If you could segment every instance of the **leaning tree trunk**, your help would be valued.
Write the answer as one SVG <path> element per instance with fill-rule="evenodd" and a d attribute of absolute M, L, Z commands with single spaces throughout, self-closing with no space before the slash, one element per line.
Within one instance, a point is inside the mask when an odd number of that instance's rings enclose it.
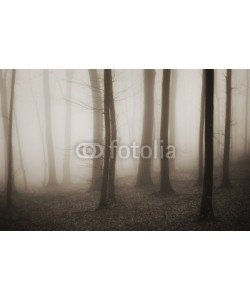
<path fill-rule="evenodd" d="M 226 110 L 225 131 L 224 149 L 223 166 L 223 170 L 222 187 L 226 187 L 227 188 L 231 186 L 229 174 L 229 170 L 230 150 L 231 128 L 231 96 L 232 86 L 231 88 L 232 82 L 232 70 L 228 68 L 227 72 L 226 85 Z"/>
<path fill-rule="evenodd" d="M 201 99 L 200 118 L 199 137 L 199 151 L 198 170 L 198 176 L 197 183 L 198 185 L 202 185 L 203 175 L 203 165 L 204 139 L 204 131 L 205 111 L 205 72 L 203 69 L 202 74 L 202 80 Z"/>
<path fill-rule="evenodd" d="M 101 192 L 100 200 L 98 208 L 101 209 L 109 206 L 108 191 L 109 174 L 110 164 L 110 144 L 111 134 L 110 113 L 110 101 L 111 97 L 110 86 L 112 86 L 112 81 L 111 70 L 105 68 L 104 73 L 104 109 L 105 131 L 105 144 L 104 163 L 103 174 Z"/>
<path fill-rule="evenodd" d="M 65 147 L 64 152 L 63 173 L 63 185 L 67 185 L 71 183 L 70 162 L 71 139 L 72 123 L 72 105 L 71 101 L 72 87 L 72 83 L 73 71 L 71 70 L 66 70 L 67 77 L 66 98 L 66 110 L 65 131 Z"/>
<path fill-rule="evenodd" d="M 154 110 L 154 91 L 155 75 L 155 71 L 151 69 L 146 69 L 148 70 L 144 70 L 144 113 L 143 128 L 142 135 L 141 148 L 144 157 L 140 157 L 137 180 L 137 186 L 141 186 L 148 185 L 152 184 L 151 171 L 152 156 L 149 149 L 153 150 L 152 149 L 153 137 Z"/>
<path fill-rule="evenodd" d="M 102 98 L 101 87 L 98 75 L 98 71 L 95 69 L 89 69 L 89 75 L 91 87 L 93 102 L 93 142 L 102 145 L 103 143 L 103 109 Z M 92 179 L 91 183 L 90 190 L 99 190 L 101 186 L 102 178 L 102 176 L 103 158 L 96 158 L 98 159 L 93 159 L 92 174 Z"/>
<path fill-rule="evenodd" d="M 213 207 L 212 203 L 213 187 L 213 126 L 214 94 L 214 70 L 210 69 L 205 69 L 205 81 L 206 85 L 205 100 L 205 165 L 204 170 L 203 191 L 201 204 L 200 215 L 200 220 L 210 220 L 214 219 Z"/>
<path fill-rule="evenodd" d="M 171 70 L 163 70 L 162 91 L 162 100 L 161 121 L 161 125 L 160 136 L 162 149 L 161 166 L 160 194 L 168 194 L 173 193 L 173 190 L 170 183 L 169 172 L 169 161 L 167 155 L 168 146 L 168 142 L 169 118 L 169 109 L 170 87 L 170 80 Z"/>
<path fill-rule="evenodd" d="M 116 118 L 114 101 L 113 92 L 112 79 L 112 75 L 111 73 L 110 87 L 109 85 L 110 95 L 110 114 L 111 134 L 111 149 L 110 166 L 109 177 L 108 194 L 109 200 L 114 203 L 115 197 L 115 175 L 116 155 L 117 135 Z"/>
<path fill-rule="evenodd" d="M 177 82 L 178 70 L 171 70 L 171 76 L 170 101 L 170 125 L 169 123 L 170 131 L 169 129 L 170 137 L 170 145 L 171 145 L 175 147 L 176 139 L 175 134 L 176 136 L 176 123 L 175 125 L 176 119 L 176 108 L 177 88 Z M 170 169 L 170 173 L 175 171 L 175 159 L 171 159 L 169 163 Z"/>
<path fill-rule="evenodd" d="M 45 109 L 46 123 L 45 121 L 46 130 L 45 130 L 47 146 L 48 166 L 48 181 L 47 185 L 50 186 L 57 185 L 56 173 L 55 164 L 55 158 L 53 142 L 52 134 L 51 117 L 51 101 L 49 85 L 49 73 L 48 69 L 43 71 L 44 77 L 43 83 L 44 85 L 44 93 Z"/>
<path fill-rule="evenodd" d="M 9 118 L 8 142 L 8 158 L 7 179 L 7 184 L 6 203 L 8 208 L 10 208 L 12 204 L 12 200 L 13 180 L 13 175 L 14 177 L 13 170 L 13 147 L 12 142 L 13 142 L 12 138 L 13 126 L 13 120 L 14 104 L 15 88 L 16 70 L 12 70 L 11 87 L 10 99 Z"/>

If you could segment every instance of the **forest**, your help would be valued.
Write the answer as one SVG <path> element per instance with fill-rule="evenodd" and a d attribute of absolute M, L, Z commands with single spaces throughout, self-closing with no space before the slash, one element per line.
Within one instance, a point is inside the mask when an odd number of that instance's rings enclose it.
<path fill-rule="evenodd" d="M 195 230 L 250 230 L 250 173 L 249 70 L 239 69 L 166 69 L 160 70 L 152 69 L 136 70 L 122 69 L 56 70 L 42 69 L 1 69 L 0 77 L 0 230 Z"/>

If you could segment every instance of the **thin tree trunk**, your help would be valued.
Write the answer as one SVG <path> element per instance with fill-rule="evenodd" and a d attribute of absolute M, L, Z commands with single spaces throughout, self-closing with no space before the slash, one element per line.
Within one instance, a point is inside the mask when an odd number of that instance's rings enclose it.
<path fill-rule="evenodd" d="M 14 117 L 15 121 L 16 129 L 17 138 L 19 151 L 20 167 L 23 175 L 24 184 L 24 188 L 26 191 L 28 187 L 27 182 L 26 172 L 24 166 L 22 152 L 20 138 L 18 125 L 17 120 L 15 109 L 14 110 Z"/>
<path fill-rule="evenodd" d="M 246 70 L 246 82 L 247 80 L 246 87 L 246 103 L 245 120 L 245 143 L 244 148 L 245 154 L 247 157 L 248 153 L 248 113 L 249 107 L 248 109 L 249 95 L 249 76 L 248 72 L 250 71 Z"/>
<path fill-rule="evenodd" d="M 13 148 L 12 141 L 13 143 L 12 136 L 13 122 L 14 102 L 15 92 L 15 88 L 16 70 L 12 70 L 11 87 L 10 99 L 9 118 L 8 142 L 8 161 L 7 180 L 7 184 L 6 203 L 8 208 L 10 208 L 12 204 L 12 200 L 13 182 L 13 175 L 14 177 L 13 170 Z"/>
<path fill-rule="evenodd" d="M 210 220 L 214 219 L 214 215 L 212 202 L 213 188 L 213 126 L 214 94 L 214 70 L 210 69 L 205 69 L 205 80 L 206 84 L 205 101 L 205 165 L 204 170 L 203 191 L 201 204 L 200 215 L 200 220 Z"/>
<path fill-rule="evenodd" d="M 223 171 L 222 186 L 227 188 L 231 186 L 229 174 L 229 169 L 230 153 L 230 149 L 231 129 L 231 98 L 232 92 L 231 94 L 232 88 L 232 70 L 228 68 L 227 72 L 226 85 L 226 110 L 225 131 L 224 149 L 223 166 Z"/>
<path fill-rule="evenodd" d="M 203 69 L 202 74 L 202 80 L 201 99 L 200 118 L 199 137 L 199 151 L 198 170 L 198 178 L 197 183 L 198 185 L 202 185 L 203 177 L 203 164 L 204 140 L 204 132 L 205 112 L 205 72 Z"/>
<path fill-rule="evenodd" d="M 57 185 L 56 173 L 55 166 L 55 158 L 53 142 L 52 134 L 51 117 L 51 101 L 49 85 L 49 73 L 48 69 L 43 71 L 44 77 L 43 83 L 44 85 L 44 96 L 45 106 L 46 126 L 45 132 L 46 136 L 47 146 L 48 166 L 48 181 L 47 185 L 50 186 Z"/>
<path fill-rule="evenodd" d="M 71 183 L 70 162 L 71 139 L 72 123 L 72 106 L 71 101 L 72 87 L 72 83 L 71 83 L 73 75 L 73 71 L 71 70 L 66 70 L 67 78 L 66 99 L 66 110 L 65 131 L 65 143 L 63 169 L 63 185 L 67 185 Z"/>
<path fill-rule="evenodd" d="M 151 171 L 152 155 L 150 155 L 150 151 L 148 149 L 152 149 L 153 138 L 154 108 L 154 91 L 155 75 L 155 71 L 151 69 L 146 69 L 148 70 L 144 70 L 144 112 L 143 129 L 142 134 L 141 149 L 145 157 L 140 157 L 137 180 L 137 186 L 141 186 L 153 184 L 151 176 Z"/>
<path fill-rule="evenodd" d="M 7 96 L 6 79 L 6 74 L 4 77 L 4 73 L 3 70 L 0 70 L 1 74 L 0 82 L 1 102 L 1 107 L 2 117 L 4 136 L 4 148 L 5 154 L 4 152 L 5 166 L 5 179 L 4 188 L 5 190 L 7 180 L 7 176 L 8 156 L 8 152 L 7 148 L 8 144 L 8 127 L 9 129 L 8 118 Z"/>
<path fill-rule="evenodd" d="M 110 90 L 110 86 L 112 85 L 112 81 L 111 70 L 105 68 L 104 73 L 104 109 L 105 131 L 105 146 L 104 161 L 104 165 L 102 183 L 100 200 L 98 208 L 100 209 L 103 208 L 108 207 L 109 204 L 108 193 L 109 171 L 110 167 L 110 144 L 111 134 L 110 113 L 110 101 L 111 97 Z"/>
<path fill-rule="evenodd" d="M 39 130 L 41 138 L 43 154 L 44 169 L 44 173 L 43 184 L 45 187 L 46 183 L 46 171 L 47 167 L 46 156 L 45 143 L 44 139 L 43 128 L 39 111 L 38 107 L 37 102 L 35 99 L 35 97 L 31 80 L 31 77 L 29 81 L 32 95 L 32 96 L 35 103 L 36 113 L 38 122 Z"/>
<path fill-rule="evenodd" d="M 111 149 L 110 166 L 109 177 L 108 196 L 110 201 L 114 202 L 115 198 L 115 176 L 116 156 L 117 135 L 116 118 L 115 109 L 113 93 L 112 78 L 112 73 L 110 70 L 111 74 L 111 77 L 109 89 L 110 91 L 110 114 L 111 134 Z"/>
<path fill-rule="evenodd" d="M 89 72 L 90 81 L 92 93 L 93 103 L 93 142 L 102 145 L 103 143 L 103 109 L 102 98 L 101 87 L 98 75 L 98 71 L 95 69 L 90 69 Z M 92 176 L 92 178 L 90 190 L 99 190 L 101 186 L 102 178 L 102 177 L 103 158 L 93 159 Z"/>
<path fill-rule="evenodd" d="M 167 157 L 167 151 L 169 144 L 168 145 L 169 117 L 169 110 L 170 86 L 170 82 L 171 70 L 167 69 L 169 70 L 163 70 L 162 91 L 162 100 L 161 121 L 161 125 L 160 136 L 162 149 L 161 166 L 161 174 L 160 189 L 160 193 L 166 194 L 173 193 L 173 190 L 170 183 L 169 172 L 169 161 Z"/>
<path fill-rule="evenodd" d="M 177 88 L 177 82 L 178 70 L 171 70 L 171 76 L 170 101 L 170 131 L 169 129 L 170 137 L 170 145 L 175 146 L 176 140 L 175 136 L 176 134 L 176 129 L 175 131 L 176 123 L 175 125 L 176 119 L 176 108 Z M 170 173 L 175 171 L 175 159 L 171 159 L 169 163 L 170 169 Z"/>

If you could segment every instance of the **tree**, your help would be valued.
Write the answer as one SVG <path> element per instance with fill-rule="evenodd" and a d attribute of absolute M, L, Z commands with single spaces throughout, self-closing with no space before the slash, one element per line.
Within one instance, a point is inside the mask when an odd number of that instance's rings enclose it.
<path fill-rule="evenodd" d="M 5 183 L 7 179 L 7 172 L 8 156 L 8 152 L 7 148 L 8 142 L 8 133 L 9 129 L 8 118 L 8 112 L 7 89 L 6 85 L 7 75 L 7 71 L 0 70 L 0 82 L 1 104 L 2 119 L 4 135 L 4 142 L 5 148 L 4 146 L 5 154 L 4 156 L 5 160 Z"/>
<path fill-rule="evenodd" d="M 154 110 L 154 91 L 155 75 L 155 71 L 151 69 L 145 69 L 144 72 L 144 114 L 143 127 L 141 145 L 141 150 L 142 154 L 140 158 L 137 179 L 137 186 L 141 186 L 148 185 L 152 184 L 151 171 L 152 156 L 150 150 L 152 151 L 153 136 Z"/>
<path fill-rule="evenodd" d="M 63 171 L 63 184 L 66 185 L 71 183 L 70 162 L 70 157 L 71 141 L 72 121 L 72 105 L 70 101 L 71 100 L 72 88 L 72 84 L 73 70 L 66 70 L 67 79 L 66 102 L 66 110 L 65 131 L 65 150 L 64 154 Z"/>
<path fill-rule="evenodd" d="M 198 170 L 198 176 L 197 185 L 202 185 L 203 175 L 203 165 L 204 139 L 204 131 L 205 111 L 205 72 L 203 69 L 202 74 L 202 80 L 201 99 L 200 117 L 199 136 L 199 151 Z"/>
<path fill-rule="evenodd" d="M 169 117 L 169 109 L 170 87 L 170 82 L 171 70 L 163 70 L 162 91 L 162 100 L 161 121 L 160 138 L 162 145 L 161 143 L 162 148 L 161 167 L 160 193 L 165 194 L 173 193 L 173 190 L 170 183 L 169 172 L 169 161 L 167 155 L 168 145 Z"/>
<path fill-rule="evenodd" d="M 111 73 L 110 88 L 109 86 L 110 94 L 110 108 L 109 106 L 110 111 L 110 115 L 111 135 L 111 151 L 110 164 L 109 177 L 108 196 L 110 201 L 114 203 L 115 197 L 115 176 L 116 156 L 117 135 L 116 118 L 115 109 L 113 93 L 112 79 L 112 75 Z"/>
<path fill-rule="evenodd" d="M 93 142 L 102 145 L 103 143 L 103 111 L 102 96 L 100 83 L 98 75 L 98 71 L 95 69 L 90 69 L 89 72 L 90 81 L 93 101 Z M 99 190 L 101 186 L 102 178 L 102 176 L 103 158 L 97 158 L 93 160 L 92 174 L 92 178 L 90 190 Z"/>
<path fill-rule="evenodd" d="M 10 208 L 12 204 L 12 200 L 13 178 L 14 174 L 13 173 L 13 147 L 12 143 L 13 141 L 12 137 L 13 127 L 13 118 L 14 106 L 15 88 L 16 74 L 16 70 L 12 70 L 11 83 L 10 102 L 9 115 L 9 119 L 8 140 L 8 157 L 7 178 L 7 184 L 6 203 L 8 208 Z"/>
<path fill-rule="evenodd" d="M 205 69 L 205 80 L 206 88 L 205 95 L 205 165 L 204 170 L 203 189 L 201 205 L 200 214 L 200 220 L 214 220 L 214 215 L 212 202 L 213 188 L 213 124 L 214 94 L 214 69 Z"/>
<path fill-rule="evenodd" d="M 105 68 L 104 73 L 104 110 L 105 132 L 105 144 L 104 163 L 103 174 L 101 192 L 100 200 L 98 208 L 101 209 L 101 208 L 105 208 L 109 206 L 108 189 L 109 178 L 110 160 L 110 156 L 111 134 L 110 112 L 110 103 L 112 94 L 110 88 L 111 90 L 112 84 L 112 77 L 111 70 Z"/>
<path fill-rule="evenodd" d="M 229 170 L 230 150 L 231 128 L 231 102 L 232 92 L 231 94 L 232 89 L 231 84 L 232 86 L 232 70 L 228 68 L 227 72 L 226 85 L 226 109 L 225 130 L 224 148 L 223 165 L 223 170 L 222 187 L 226 187 L 227 188 L 231 186 L 229 174 Z"/>
<path fill-rule="evenodd" d="M 44 78 L 43 82 L 44 88 L 44 94 L 45 114 L 46 118 L 45 127 L 45 131 L 47 146 L 48 166 L 48 181 L 47 186 L 51 186 L 59 184 L 57 182 L 55 166 L 55 158 L 53 142 L 52 134 L 51 117 L 51 100 L 49 84 L 49 71 L 45 69 L 43 72 Z"/>
<path fill-rule="evenodd" d="M 175 146 L 175 137 L 176 133 L 175 129 L 176 125 L 175 126 L 176 118 L 176 106 L 177 90 L 177 86 L 178 70 L 171 70 L 171 78 L 170 85 L 171 83 L 170 94 L 170 122 L 169 126 L 170 128 L 169 132 L 170 134 L 170 145 Z M 171 159 L 169 163 L 170 169 L 170 173 L 175 171 L 175 159 Z"/>
<path fill-rule="evenodd" d="M 245 142 L 244 149 L 246 157 L 248 154 L 248 115 L 249 111 L 248 113 L 249 107 L 248 109 L 249 95 L 249 74 L 247 69 L 246 71 L 246 103 L 245 120 Z"/>
<path fill-rule="evenodd" d="M 18 146 L 19 151 L 20 167 L 21 170 L 23 175 L 24 188 L 26 191 L 28 187 L 27 183 L 26 172 L 24 167 L 22 151 L 20 138 L 18 125 L 17 120 L 15 109 L 14 110 L 14 115 L 16 131 Z"/>

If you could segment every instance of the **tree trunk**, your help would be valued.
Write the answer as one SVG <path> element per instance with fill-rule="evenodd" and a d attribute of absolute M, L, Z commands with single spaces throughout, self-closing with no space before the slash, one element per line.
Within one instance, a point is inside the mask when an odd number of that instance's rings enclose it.
<path fill-rule="evenodd" d="M 202 80 L 201 99 L 200 118 L 199 137 L 199 152 L 198 171 L 198 176 L 197 185 L 202 185 L 203 175 L 203 165 L 204 139 L 204 131 L 205 111 L 205 72 L 203 69 L 202 74 Z"/>
<path fill-rule="evenodd" d="M 72 105 L 71 101 L 72 87 L 72 83 L 73 71 L 71 70 L 66 70 L 67 77 L 66 98 L 66 110 L 65 131 L 65 143 L 63 169 L 63 185 L 67 185 L 71 183 L 70 162 L 71 141 L 72 121 Z"/>
<path fill-rule="evenodd" d="M 110 92 L 110 114 L 111 134 L 111 151 L 110 164 L 109 179 L 108 196 L 110 201 L 113 202 L 115 201 L 115 176 L 116 156 L 117 135 L 116 118 L 115 109 L 113 93 L 112 78 L 112 74 L 111 72 L 110 88 L 109 86 Z"/>
<path fill-rule="evenodd" d="M 7 177 L 8 155 L 8 148 L 7 150 L 8 142 L 8 127 L 9 129 L 8 120 L 8 116 L 7 97 L 6 78 L 6 72 L 4 77 L 4 71 L 2 70 L 0 70 L 1 74 L 0 81 L 1 103 L 2 120 L 3 124 L 4 138 L 4 148 L 5 154 L 4 152 L 5 166 L 5 177 L 4 190 L 6 186 Z"/>
<path fill-rule="evenodd" d="M 226 187 L 227 188 L 231 186 L 229 174 L 229 170 L 230 150 L 231 128 L 231 96 L 232 86 L 231 88 L 232 82 L 232 70 L 228 68 L 227 72 L 226 85 L 226 110 L 225 131 L 224 149 L 223 166 L 223 170 L 222 187 Z"/>
<path fill-rule="evenodd" d="M 93 142 L 102 145 L 103 143 L 103 109 L 101 89 L 100 83 L 98 75 L 98 71 L 95 69 L 90 69 L 89 72 L 90 81 L 93 101 Z M 100 190 L 102 180 L 102 176 L 103 158 L 99 158 L 97 159 L 93 159 L 92 176 L 92 180 L 90 190 Z"/>
<path fill-rule="evenodd" d="M 30 77 L 29 81 L 30 85 L 30 87 L 33 99 L 35 104 L 37 119 L 38 121 L 39 131 L 41 138 L 43 154 L 44 169 L 43 180 L 43 186 L 47 185 L 46 184 L 46 172 L 47 166 L 46 157 L 46 153 L 44 137 L 44 133 L 42 123 L 39 112 L 37 101 L 36 101 L 34 93 L 32 84 L 31 77 Z M 31 76 L 31 72 L 30 75 Z"/>
<path fill-rule="evenodd" d="M 24 189 L 26 191 L 28 187 L 27 182 L 26 172 L 24 166 L 22 153 L 21 144 L 20 138 L 19 131 L 15 109 L 14 110 L 14 116 L 16 128 L 16 132 L 18 144 L 19 151 L 20 167 L 23 175 Z"/>
<path fill-rule="evenodd" d="M 161 122 L 160 137 L 162 149 L 161 166 L 160 194 L 166 194 L 173 193 L 173 190 L 170 183 L 169 172 L 169 161 L 167 157 L 168 142 L 169 120 L 169 114 L 170 86 L 170 82 L 171 70 L 163 70 L 162 91 L 162 99 Z"/>
<path fill-rule="evenodd" d="M 110 167 L 110 144 L 111 134 L 110 113 L 110 101 L 111 97 L 110 86 L 112 86 L 112 81 L 111 70 L 105 68 L 104 73 L 104 109 L 105 131 L 105 146 L 104 161 L 104 165 L 102 183 L 100 200 L 98 208 L 100 209 L 103 208 L 108 207 L 109 204 L 108 193 L 109 171 Z"/>
<path fill-rule="evenodd" d="M 245 142 L 244 149 L 246 158 L 248 154 L 248 112 L 249 114 L 248 110 L 249 110 L 248 106 L 249 98 L 248 100 L 249 96 L 249 77 L 248 70 L 246 70 L 246 83 L 247 81 L 246 86 L 246 103 L 245 120 Z"/>
<path fill-rule="evenodd" d="M 13 126 L 13 120 L 14 104 L 15 88 L 16 70 L 12 70 L 11 87 L 10 99 L 9 118 L 8 142 L 8 161 L 7 180 L 7 184 L 6 203 L 8 208 L 10 208 L 12 204 L 12 200 L 13 178 L 14 174 L 13 173 L 13 148 L 12 144 L 13 140 L 12 136 Z"/>
<path fill-rule="evenodd" d="M 44 85 L 44 95 L 45 107 L 46 125 L 45 123 L 46 128 L 45 130 L 47 146 L 48 166 L 48 181 L 47 185 L 50 186 L 57 185 L 56 173 L 55 166 L 55 158 L 53 142 L 52 134 L 51 117 L 51 101 L 49 85 L 49 73 L 48 69 L 43 71 L 44 77 L 43 83 Z"/>
<path fill-rule="evenodd" d="M 169 129 L 170 137 L 170 145 L 175 146 L 175 137 L 176 133 L 175 131 L 176 123 L 175 125 L 176 119 L 176 108 L 177 88 L 177 82 L 178 70 L 171 70 L 171 76 L 170 101 L 170 131 Z M 170 169 L 170 173 L 175 171 L 175 159 L 171 159 L 169 162 Z"/>
<path fill-rule="evenodd" d="M 210 69 L 205 69 L 205 81 L 206 85 L 205 98 L 205 165 L 204 170 L 203 191 L 201 204 L 200 217 L 201 220 L 210 220 L 214 219 L 213 207 L 212 203 L 213 187 L 213 120 L 214 98 L 214 70 Z"/>
<path fill-rule="evenodd" d="M 144 70 L 144 116 L 142 136 L 141 146 L 141 150 L 145 156 L 140 158 L 137 180 L 137 186 L 141 186 L 153 184 L 151 176 L 151 169 L 152 155 L 150 155 L 149 147 L 152 151 L 153 136 L 154 110 L 154 91 L 155 75 L 155 71 L 151 69 L 146 69 L 148 70 Z"/>

